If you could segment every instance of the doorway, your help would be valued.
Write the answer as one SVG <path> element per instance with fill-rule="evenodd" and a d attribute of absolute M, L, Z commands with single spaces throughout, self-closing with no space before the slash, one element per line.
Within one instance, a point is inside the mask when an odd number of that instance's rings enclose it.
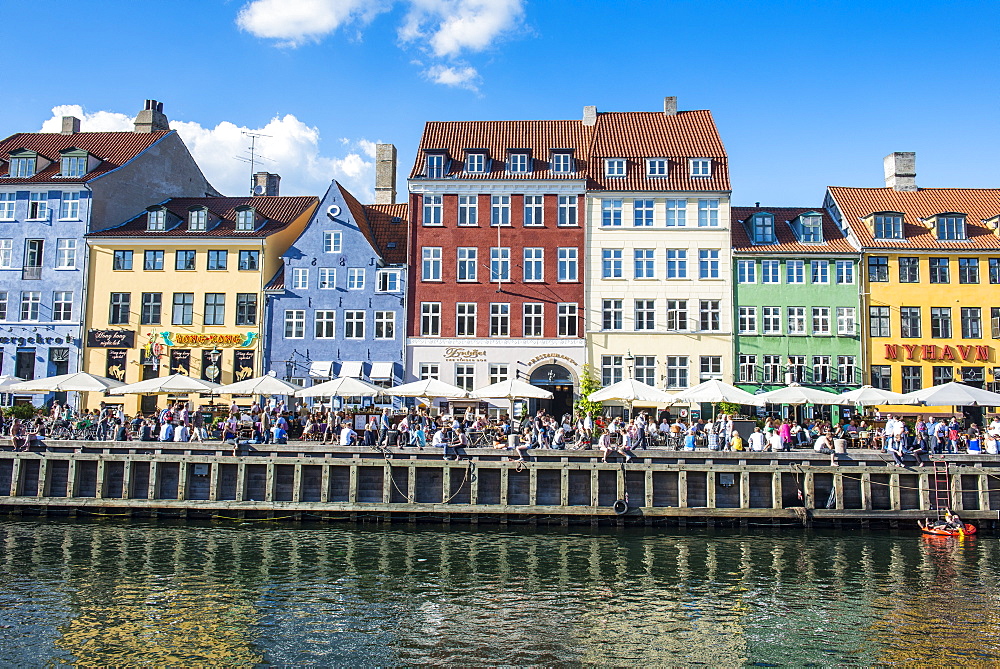
<path fill-rule="evenodd" d="M 575 391 L 572 373 L 560 364 L 547 364 L 536 369 L 530 376 L 529 383 L 547 390 L 553 394 L 552 398 L 536 400 L 536 407 L 545 411 L 558 419 L 568 412 L 572 416 Z"/>

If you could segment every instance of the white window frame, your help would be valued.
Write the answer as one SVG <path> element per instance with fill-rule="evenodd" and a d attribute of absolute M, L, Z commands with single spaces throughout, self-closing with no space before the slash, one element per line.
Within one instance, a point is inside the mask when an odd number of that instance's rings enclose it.
<path fill-rule="evenodd" d="M 347 273 L 347 290 L 364 290 L 366 281 L 366 272 L 364 268 L 348 268 Z"/>
<path fill-rule="evenodd" d="M 324 253 L 342 253 L 342 232 L 328 230 L 323 232 L 323 247 Z"/>
<path fill-rule="evenodd" d="M 785 261 L 786 284 L 805 284 L 805 260 L 794 260 L 790 259 Z"/>
<path fill-rule="evenodd" d="M 689 158 L 689 176 L 692 178 L 708 178 L 712 176 L 712 160 L 709 158 Z"/>
<path fill-rule="evenodd" d="M 817 307 L 812 307 L 811 312 L 811 316 L 812 334 L 816 336 L 829 336 L 831 333 L 831 311 L 830 307 L 822 306 Z"/>
<path fill-rule="evenodd" d="M 716 279 L 720 278 L 720 249 L 699 249 L 699 279 Z"/>
<path fill-rule="evenodd" d="M 761 333 L 764 335 L 781 335 L 783 331 L 781 308 L 780 306 L 763 306 L 761 324 L 762 328 Z"/>
<path fill-rule="evenodd" d="M 376 272 L 376 292 L 385 293 L 395 293 L 401 291 L 400 270 L 392 269 L 378 269 Z"/>
<path fill-rule="evenodd" d="M 843 336 L 855 336 L 857 331 L 856 308 L 852 307 L 837 307 L 837 334 Z"/>
<path fill-rule="evenodd" d="M 152 232 L 163 231 L 166 229 L 166 210 L 163 208 L 156 208 L 147 212 L 147 231 L 154 231 Z"/>
<path fill-rule="evenodd" d="M 757 356 L 753 354 L 740 354 L 738 357 L 738 382 L 746 384 L 757 384 Z"/>
<path fill-rule="evenodd" d="M 365 338 L 366 311 L 362 310 L 348 310 L 344 312 L 344 339 L 359 340 Z"/>
<path fill-rule="evenodd" d="M 478 195 L 458 195 L 457 225 L 461 227 L 476 227 L 479 225 L 478 220 Z"/>
<path fill-rule="evenodd" d="M 424 194 L 422 200 L 422 225 L 426 227 L 440 227 L 444 225 L 443 220 L 443 196 L 439 194 Z"/>
<path fill-rule="evenodd" d="M 9 238 L 4 239 L 0 239 L 0 269 L 13 269 L 13 239 Z"/>
<path fill-rule="evenodd" d="M 523 225 L 526 227 L 536 227 L 544 225 L 544 196 L 540 195 L 525 195 L 524 200 Z"/>
<path fill-rule="evenodd" d="M 505 363 L 489 363 L 489 377 L 490 385 L 506 381 L 510 379 L 509 370 L 509 365 Z"/>
<path fill-rule="evenodd" d="M 478 282 L 478 247 L 457 247 L 456 252 L 457 263 L 456 270 L 456 280 L 459 282 Z"/>
<path fill-rule="evenodd" d="M 627 173 L 627 161 L 623 158 L 605 158 L 605 178 L 624 178 Z"/>
<path fill-rule="evenodd" d="M 48 202 L 49 198 L 47 192 L 40 193 L 32 192 L 29 195 L 27 220 L 46 220 L 48 217 Z"/>
<path fill-rule="evenodd" d="M 703 227 L 716 228 L 720 227 L 720 199 L 703 198 L 698 200 L 698 227 Z"/>
<path fill-rule="evenodd" d="M 204 207 L 198 207 L 188 211 L 188 215 L 187 226 L 189 231 L 196 232 L 203 232 L 207 230 L 208 220 L 208 210 Z"/>
<path fill-rule="evenodd" d="M 507 227 L 511 225 L 511 195 L 493 195 L 491 198 L 491 227 Z"/>
<path fill-rule="evenodd" d="M 256 213 L 254 209 L 248 209 L 241 209 L 236 212 L 235 232 L 252 232 L 256 227 Z"/>
<path fill-rule="evenodd" d="M 491 247 L 490 252 L 490 282 L 510 282 L 511 278 L 511 274 L 510 247 Z"/>
<path fill-rule="evenodd" d="M 687 215 L 687 199 L 667 199 L 665 203 L 666 207 L 666 214 L 665 221 L 666 227 L 686 227 Z"/>
<path fill-rule="evenodd" d="M 74 295 L 73 291 L 53 291 L 52 321 L 72 321 Z"/>
<path fill-rule="evenodd" d="M 20 320 L 30 322 L 35 322 L 39 321 L 40 311 L 41 295 L 41 291 L 22 291 L 21 296 Z"/>
<path fill-rule="evenodd" d="M 291 309 L 284 310 L 284 339 L 303 339 L 305 335 L 305 310 Z"/>
<path fill-rule="evenodd" d="M 737 282 L 743 284 L 756 284 L 756 261 L 752 259 L 737 259 Z"/>
<path fill-rule="evenodd" d="M 738 333 L 742 335 L 749 334 L 755 335 L 758 333 L 757 322 L 757 306 L 740 306 L 738 309 Z"/>
<path fill-rule="evenodd" d="M 332 339 L 336 338 L 336 310 L 316 310 L 314 313 L 314 339 Z"/>
<path fill-rule="evenodd" d="M 602 385 L 607 386 L 622 381 L 624 377 L 624 356 L 620 355 L 603 355 L 601 359 L 601 377 Z"/>
<path fill-rule="evenodd" d="M 512 151 L 508 153 L 507 172 L 511 174 L 526 174 L 531 172 L 531 160 L 529 152 L 521 151 Z"/>
<path fill-rule="evenodd" d="M 471 152 L 467 152 L 464 167 L 464 171 L 469 174 L 480 174 L 486 172 L 486 165 L 487 161 L 485 153 L 476 151 Z"/>
<path fill-rule="evenodd" d="M 830 264 L 828 260 L 823 259 L 821 260 L 810 260 L 810 266 L 811 284 L 817 284 L 827 285 L 830 283 L 829 268 Z"/>
<path fill-rule="evenodd" d="M 786 308 L 786 320 L 787 334 L 790 336 L 801 336 L 807 334 L 806 325 L 806 314 L 805 307 L 799 306 L 790 306 Z"/>
<path fill-rule="evenodd" d="M 633 227 L 650 227 L 654 226 L 655 220 L 655 200 L 650 198 L 633 199 L 632 205 L 633 211 Z"/>
<path fill-rule="evenodd" d="M 679 248 L 666 249 L 666 278 L 669 280 L 684 280 L 688 279 L 688 268 L 687 249 Z"/>
<path fill-rule="evenodd" d="M 321 290 L 332 290 L 336 289 L 336 269 L 322 267 L 317 269 L 317 273 L 318 277 L 317 288 Z"/>
<path fill-rule="evenodd" d="M 525 338 L 540 338 L 544 336 L 544 304 L 539 302 L 526 302 L 522 304 L 522 336 Z"/>
<path fill-rule="evenodd" d="M 681 389 L 689 387 L 689 360 L 688 356 L 666 356 L 665 367 L 666 374 L 665 383 L 665 389 Z"/>
<path fill-rule="evenodd" d="M 690 323 L 688 309 L 688 300 L 684 299 L 680 300 L 672 299 L 666 300 L 666 315 L 665 330 L 673 332 L 678 332 L 689 331 L 690 327 Z"/>
<path fill-rule="evenodd" d="M 490 303 L 490 337 L 510 337 L 510 303 Z"/>
<path fill-rule="evenodd" d="M 601 198 L 601 227 L 621 227 L 623 216 L 623 200 L 620 198 Z"/>
<path fill-rule="evenodd" d="M 804 215 L 800 217 L 801 237 L 801 242 L 807 244 L 819 244 L 823 242 L 822 216 L 818 215 Z"/>
<path fill-rule="evenodd" d="M 440 302 L 421 302 L 420 307 L 420 336 L 425 337 L 441 337 L 442 313 L 442 306 Z"/>
<path fill-rule="evenodd" d="M 445 155 L 441 153 L 427 153 L 425 161 L 425 169 L 426 177 L 430 179 L 439 179 L 445 177 Z"/>
<path fill-rule="evenodd" d="M 538 282 L 544 282 L 544 247 L 523 247 L 523 280 L 525 283 Z"/>
<path fill-rule="evenodd" d="M 781 265 L 780 260 L 768 259 L 761 260 L 761 284 L 781 285 Z"/>
<path fill-rule="evenodd" d="M 578 260 L 579 250 L 575 247 L 559 247 L 557 250 L 557 281 L 569 283 L 578 281 Z"/>
<path fill-rule="evenodd" d="M 634 316 L 633 329 L 636 331 L 652 331 L 656 329 L 657 322 L 656 315 L 656 300 L 652 299 L 636 299 L 634 302 Z"/>
<path fill-rule="evenodd" d="M 572 195 L 559 195 L 557 201 L 557 227 L 575 227 L 579 225 L 578 210 L 578 196 Z"/>
<path fill-rule="evenodd" d="M 12 192 L 0 193 L 0 221 L 4 221 L 15 220 L 16 204 L 16 193 Z"/>
<path fill-rule="evenodd" d="M 649 248 L 637 248 L 633 250 L 633 273 L 634 279 L 641 280 L 645 280 L 656 279 L 656 266 L 655 249 Z"/>
<path fill-rule="evenodd" d="M 623 278 L 623 249 L 602 249 L 602 279 L 619 279 Z"/>
<path fill-rule="evenodd" d="M 425 282 L 438 282 L 442 281 L 442 247 L 422 247 L 421 254 L 421 280 Z"/>
<path fill-rule="evenodd" d="M 80 215 L 81 193 L 78 191 L 65 191 L 61 193 L 60 208 L 60 220 L 80 220 Z"/>
<path fill-rule="evenodd" d="M 292 268 L 292 275 L 291 288 L 294 290 L 307 290 L 309 286 L 309 268 Z"/>
<path fill-rule="evenodd" d="M 56 269 L 76 269 L 77 265 L 77 239 L 71 238 L 60 238 L 56 240 Z"/>
<path fill-rule="evenodd" d="M 648 158 L 646 162 L 646 176 L 649 178 L 667 178 L 669 175 L 669 160 L 666 158 Z"/>
<path fill-rule="evenodd" d="M 456 320 L 455 337 L 476 337 L 478 324 L 477 320 L 478 304 L 474 302 L 458 302 L 456 305 Z"/>
<path fill-rule="evenodd" d="M 557 337 L 577 337 L 579 333 L 579 309 L 577 303 L 557 303 Z"/>
<path fill-rule="evenodd" d="M 420 380 L 440 379 L 440 367 L 439 363 L 421 363 L 419 367 L 419 372 Z"/>
<path fill-rule="evenodd" d="M 573 153 L 566 151 L 553 151 L 551 154 L 551 172 L 554 174 L 571 174 L 576 171 L 574 166 Z"/>
<path fill-rule="evenodd" d="M 604 331 L 619 331 L 623 329 L 623 299 L 604 299 L 602 302 L 602 314 L 601 329 Z"/>

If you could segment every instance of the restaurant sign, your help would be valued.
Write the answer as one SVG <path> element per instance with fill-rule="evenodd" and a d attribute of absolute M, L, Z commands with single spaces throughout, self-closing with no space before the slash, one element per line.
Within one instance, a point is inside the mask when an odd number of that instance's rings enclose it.
<path fill-rule="evenodd" d="M 992 347 L 979 345 L 959 345 L 954 347 L 949 345 L 885 344 L 884 355 L 886 360 L 927 361 L 976 361 L 987 362 L 992 359 Z"/>
<path fill-rule="evenodd" d="M 447 347 L 444 351 L 444 360 L 449 361 L 458 360 L 467 361 L 486 360 L 486 351 L 482 349 L 455 347 Z"/>
<path fill-rule="evenodd" d="M 257 332 L 236 333 L 232 334 L 216 333 L 209 334 L 187 333 L 165 331 L 159 333 L 167 347 L 181 346 L 210 348 L 223 347 L 247 348 L 253 346 L 255 341 L 259 336 Z"/>
<path fill-rule="evenodd" d="M 92 329 L 87 331 L 87 346 L 95 348 L 135 348 L 135 330 L 98 330 Z"/>

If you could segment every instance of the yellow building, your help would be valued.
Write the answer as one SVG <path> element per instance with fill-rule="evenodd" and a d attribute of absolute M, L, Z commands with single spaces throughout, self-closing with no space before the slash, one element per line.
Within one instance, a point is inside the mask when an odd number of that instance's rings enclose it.
<path fill-rule="evenodd" d="M 1000 382 L 1000 363 L 996 346 L 1000 333 L 1000 239 L 997 228 L 1000 212 L 1000 189 L 916 188 L 913 153 L 895 153 L 885 158 L 887 188 L 858 188 L 830 187 L 825 204 L 840 224 L 848 229 L 863 251 L 862 302 L 865 365 L 869 384 L 903 393 L 955 380 L 983 388 Z"/>
<path fill-rule="evenodd" d="M 265 195 L 239 198 L 175 198 L 152 207 L 119 226 L 87 235 L 89 254 L 84 370 L 130 383 L 180 372 L 224 384 L 262 374 L 265 327 L 263 284 L 278 270 L 282 255 L 302 231 L 318 204 L 318 198 Z M 127 395 L 110 399 L 95 392 L 84 398 L 83 408 L 95 408 L 100 401 L 122 405 L 127 413 L 155 411 L 158 397 Z"/>

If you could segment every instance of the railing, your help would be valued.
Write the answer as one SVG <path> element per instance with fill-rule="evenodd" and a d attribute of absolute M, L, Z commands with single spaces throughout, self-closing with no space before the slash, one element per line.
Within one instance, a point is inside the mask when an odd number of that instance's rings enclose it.
<path fill-rule="evenodd" d="M 41 280 L 42 266 L 24 266 L 22 270 L 22 279 L 27 280 Z"/>

